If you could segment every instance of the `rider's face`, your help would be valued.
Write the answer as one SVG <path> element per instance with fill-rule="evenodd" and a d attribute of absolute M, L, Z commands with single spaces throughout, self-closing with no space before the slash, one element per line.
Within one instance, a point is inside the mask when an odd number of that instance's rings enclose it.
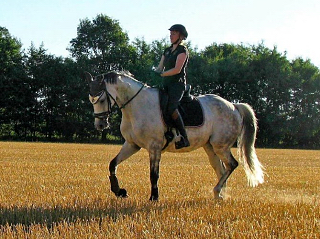
<path fill-rule="evenodd" d="M 170 31 L 170 39 L 171 43 L 173 43 L 177 41 L 180 37 L 180 33 L 177 31 Z"/>

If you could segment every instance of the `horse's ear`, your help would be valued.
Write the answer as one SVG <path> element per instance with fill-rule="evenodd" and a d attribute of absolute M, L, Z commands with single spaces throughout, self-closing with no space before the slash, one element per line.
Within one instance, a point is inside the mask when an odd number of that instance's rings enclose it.
<path fill-rule="evenodd" d="M 92 75 L 88 72 L 84 72 L 82 78 L 88 82 L 89 83 L 93 81 L 93 79 Z"/>

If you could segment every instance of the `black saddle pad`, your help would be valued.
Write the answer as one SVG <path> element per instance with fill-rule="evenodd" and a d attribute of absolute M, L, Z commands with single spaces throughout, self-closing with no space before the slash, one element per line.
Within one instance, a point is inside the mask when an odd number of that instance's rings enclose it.
<path fill-rule="evenodd" d="M 179 111 L 183 119 L 185 126 L 194 127 L 199 127 L 203 125 L 204 119 L 202 106 L 197 98 L 193 96 L 186 96 L 188 97 L 183 97 L 180 102 L 179 109 Z M 160 106 L 162 113 L 163 118 L 167 126 L 173 126 L 173 124 L 170 116 L 164 114 L 166 111 L 168 99 L 168 95 L 164 91 L 160 90 L 159 92 L 160 102 Z"/>

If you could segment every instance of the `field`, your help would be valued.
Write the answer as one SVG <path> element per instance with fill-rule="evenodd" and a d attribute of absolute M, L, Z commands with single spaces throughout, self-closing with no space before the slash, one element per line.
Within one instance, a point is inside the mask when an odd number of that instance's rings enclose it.
<path fill-rule="evenodd" d="M 120 146 L 106 145 L 71 144 L 27 143 L 0 142 L 0 238 L 160 238 L 164 239 L 181 238 L 320 238 L 320 211 L 319 207 L 320 197 L 320 151 L 260 149 L 256 150 L 260 159 L 266 170 L 266 183 L 255 188 L 248 187 L 243 168 L 239 166 L 228 181 L 227 198 L 223 201 L 214 201 L 212 190 L 217 180 L 205 154 L 202 149 L 186 154 L 165 153 L 162 157 L 159 182 L 160 198 L 159 202 L 150 202 L 149 164 L 147 152 L 142 150 L 119 166 L 118 173 L 120 185 L 127 189 L 130 198 L 118 199 L 110 192 L 108 176 L 108 163 L 119 152 Z"/>

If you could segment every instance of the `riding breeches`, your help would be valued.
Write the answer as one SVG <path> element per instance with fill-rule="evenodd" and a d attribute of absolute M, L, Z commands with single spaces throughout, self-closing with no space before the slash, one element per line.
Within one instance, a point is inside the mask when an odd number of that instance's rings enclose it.
<path fill-rule="evenodd" d="M 163 87 L 168 94 L 168 101 L 167 110 L 167 114 L 171 116 L 176 109 L 178 109 L 179 103 L 184 93 L 185 89 L 185 84 L 181 82 L 175 82 L 168 84 Z"/>

